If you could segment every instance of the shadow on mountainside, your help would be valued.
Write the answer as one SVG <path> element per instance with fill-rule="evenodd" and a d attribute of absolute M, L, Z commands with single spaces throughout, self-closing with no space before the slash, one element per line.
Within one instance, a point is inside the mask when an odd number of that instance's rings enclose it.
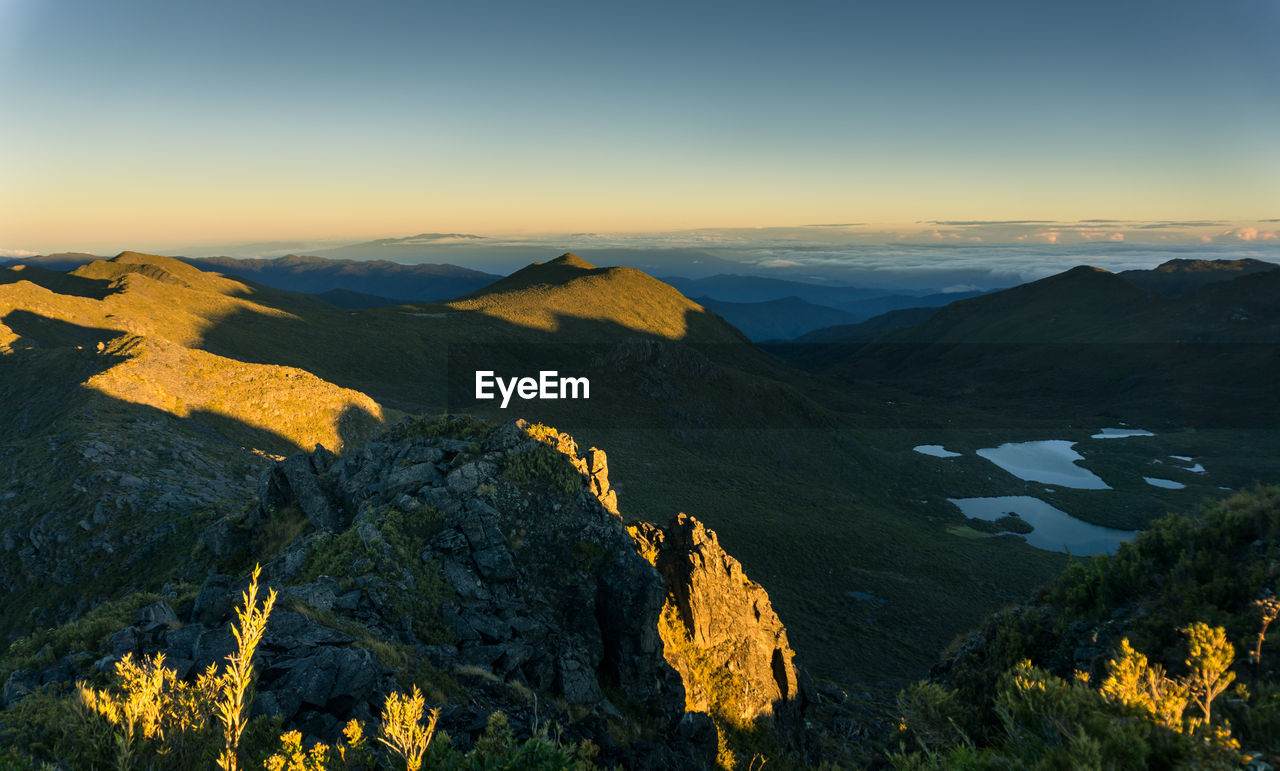
<path fill-rule="evenodd" d="M 82 327 L 16 310 L 3 321 L 39 345 L 0 355 L 0 464 L 9 471 L 0 488 L 0 585 L 5 587 L 0 608 L 0 633 L 7 639 L 61 622 L 100 602 L 134 590 L 155 591 L 175 574 L 198 583 L 202 575 L 184 569 L 201 528 L 220 517 L 245 507 L 256 492 L 260 472 L 270 464 L 271 456 L 311 450 L 278 433 L 219 412 L 195 409 L 183 415 L 112 396 L 86 383 L 130 361 L 131 356 L 107 345 L 104 353 L 81 343 L 119 338 L 119 332 Z M 358 406 L 348 406 L 335 418 L 341 446 L 360 446 L 382 423 Z"/>
<path fill-rule="evenodd" d="M 22 281 L 28 281 L 58 294 L 68 295 L 96 300 L 100 300 L 120 290 L 111 286 L 110 280 L 88 278 L 32 265 L 20 265 L 6 269 L 0 269 L 0 285 L 16 283 Z"/>
<path fill-rule="evenodd" d="M 0 323 L 12 330 L 19 338 L 10 345 L 15 348 L 50 348 L 72 346 L 93 347 L 119 336 L 121 331 L 81 325 L 22 309 L 14 309 L 0 318 Z"/>

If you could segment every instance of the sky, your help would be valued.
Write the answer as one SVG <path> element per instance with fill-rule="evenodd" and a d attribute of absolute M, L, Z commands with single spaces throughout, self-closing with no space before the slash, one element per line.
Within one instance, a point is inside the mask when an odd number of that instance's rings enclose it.
<path fill-rule="evenodd" d="M 98 252 L 258 241 L 354 241 L 427 232 L 483 234 L 833 232 L 855 243 L 937 239 L 1061 244 L 1128 239 L 1275 241 L 1280 211 L 1280 0 L 1009 2 L 553 2 L 174 2 L 170 0 L 0 0 L 0 250 L 13 254 L 74 250 Z"/>

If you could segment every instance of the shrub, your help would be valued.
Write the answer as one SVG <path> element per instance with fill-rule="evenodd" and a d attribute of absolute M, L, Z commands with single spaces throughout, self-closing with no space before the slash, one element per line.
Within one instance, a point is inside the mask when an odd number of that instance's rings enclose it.
<path fill-rule="evenodd" d="M 549 445 L 541 444 L 531 449 L 508 454 L 503 470 L 503 476 L 515 485 L 523 487 L 539 481 L 549 485 L 554 492 L 562 496 L 568 496 L 584 488 L 584 478 L 572 465 L 566 456 Z"/>

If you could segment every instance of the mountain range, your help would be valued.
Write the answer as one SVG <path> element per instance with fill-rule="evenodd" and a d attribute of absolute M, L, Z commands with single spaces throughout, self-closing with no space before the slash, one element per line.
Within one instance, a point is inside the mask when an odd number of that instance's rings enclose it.
<path fill-rule="evenodd" d="M 572 482 L 617 510 L 651 565 L 722 564 L 734 584 L 744 572 L 764 587 L 807 678 L 812 720 L 834 741 L 838 725 L 883 726 L 899 688 L 926 674 L 945 648 L 993 611 L 1027 597 L 1075 561 L 964 516 L 952 498 L 1035 495 L 1093 525 L 1134 530 L 1217 491 L 1279 476 L 1273 421 L 1278 271 L 1249 266 L 1162 265 L 1160 274 L 1193 274 L 1196 287 L 1170 297 L 1139 285 L 1145 278 L 1082 267 L 1024 286 L 809 334 L 814 343 L 756 346 L 719 311 L 632 267 L 600 268 L 573 254 L 528 266 L 445 301 L 351 308 L 166 257 L 126 252 L 108 260 L 55 255 L 0 269 L 0 461 L 14 471 L 0 489 L 1 574 L 8 592 L 0 623 L 21 652 L 49 628 L 67 630 L 127 597 L 168 602 L 176 622 L 214 628 L 225 615 L 195 613 L 209 570 L 226 577 L 259 561 L 343 557 L 341 574 L 376 587 L 388 577 L 328 543 L 432 552 L 431 564 L 500 571 L 495 540 L 446 515 L 429 532 L 458 528 L 468 546 L 400 540 L 389 507 L 462 506 L 522 501 L 519 484 L 532 484 L 547 507 L 500 520 L 505 550 L 532 536 L 538 511 L 580 510 L 553 491 Z M 91 665 L 109 638 L 152 639 L 156 650 L 196 653 L 130 616 L 145 602 L 59 652 L 0 663 L 8 698 Z M 1069 439 L 1111 489 L 1097 493 L 1028 481 L 989 462 L 978 451 L 1007 441 Z M 547 368 L 591 379 L 587 400 L 521 401 L 510 409 L 473 397 L 474 372 L 529 376 Z M 531 682 L 533 668 L 501 664 L 525 637 L 488 627 L 429 654 L 436 669 L 480 665 L 493 676 Z M 383 592 L 384 609 L 355 605 L 346 635 L 397 645 L 438 645 L 426 630 L 443 617 L 408 617 L 413 639 L 390 637 L 398 594 Z M 594 571 L 623 541 L 618 533 L 578 542 L 568 520 L 536 536 L 566 539 L 556 561 Z M 721 596 L 667 584 L 694 638 L 721 643 L 683 652 L 690 673 L 713 647 L 744 638 L 718 638 L 687 598 Z M 570 665 L 553 662 L 544 697 L 574 692 L 565 672 L 585 665 L 606 695 L 625 660 L 613 653 Z M 313 735 L 322 735 L 373 691 L 326 695 Z M 443 614 L 462 579 L 442 568 L 389 582 L 454 588 L 432 598 Z M 490 444 L 491 428 L 525 416 L 531 444 Z M 608 734 L 608 708 L 595 699 L 573 736 Z M 739 566 L 736 574 L 706 536 L 670 526 L 679 512 L 694 515 Z M 1155 437 L 1095 439 L 1099 429 L 1127 422 L 1156 430 Z M 301 572 L 296 596 L 350 592 Z M 285 686 L 295 665 L 272 662 L 266 681 Z M 448 411 L 493 421 L 450 423 L 419 417 Z M 789 700 L 801 686 L 788 675 L 769 679 Z M 560 454 L 511 461 L 510 452 L 533 452 L 541 442 Z M 482 277 L 426 269 L 422 282 Z M 912 448 L 938 444 L 957 452 L 953 458 L 930 457 Z M 346 269 L 326 260 L 296 263 L 302 272 Z M 706 751 L 705 743 L 668 740 L 673 752 Z M 746 647 L 772 653 L 773 628 Z M 1158 473 L 1181 488 L 1155 488 L 1143 478 Z M 303 625 L 317 657 L 325 633 Z M 1209 471 L 1172 464 L 1172 456 L 1194 458 Z M 634 760 L 631 739 L 608 751 Z M 373 501 L 377 519 L 360 519 L 362 500 Z M 229 583 L 205 599 L 226 605 Z M 710 688 L 686 672 L 685 689 Z"/>

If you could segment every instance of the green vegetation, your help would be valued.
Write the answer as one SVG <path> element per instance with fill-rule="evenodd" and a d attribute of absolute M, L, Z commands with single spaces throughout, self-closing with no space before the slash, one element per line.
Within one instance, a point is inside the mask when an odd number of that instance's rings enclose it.
<path fill-rule="evenodd" d="M 1001 677 L 992 708 L 999 725 L 976 742 L 964 727 L 973 724 L 952 691 L 926 684 L 907 691 L 900 700 L 904 715 L 898 739 L 909 751 L 891 755 L 894 767 L 903 769 L 1013 768 L 1056 769 L 1074 768 L 1231 767 L 1239 765 L 1238 747 L 1227 732 L 1207 731 L 1194 735 L 1169 728 L 1138 707 L 1093 689 L 1082 679 L 1065 680 L 1023 661 Z"/>
<path fill-rule="evenodd" d="M 581 475 L 561 452 L 546 444 L 540 444 L 530 449 L 512 453 L 508 455 L 502 470 L 504 477 L 517 486 L 526 486 L 536 481 L 540 484 L 548 484 L 558 494 L 568 496 L 584 488 L 584 481 Z"/>
<path fill-rule="evenodd" d="M 1140 767 L 1192 764 L 1222 766 L 1237 765 L 1241 748 L 1264 750 L 1273 757 L 1280 746 L 1280 721 L 1275 717 L 1280 683 L 1270 666 L 1266 632 L 1276 615 L 1274 596 L 1280 571 L 1280 488 L 1266 487 L 1206 506 L 1194 516 L 1168 515 L 1114 555 L 1076 562 L 1042 592 L 1037 604 L 995 617 L 975 640 L 959 649 L 940 682 L 918 684 L 902 693 L 899 767 L 989 767 L 1000 764 L 1027 767 Z M 1093 671 L 1074 671 L 1075 649 L 1094 640 L 1111 654 L 1095 660 Z M 1182 661 L 1168 673 L 1160 662 Z"/>
<path fill-rule="evenodd" d="M 459 440 L 482 440 L 490 434 L 495 426 L 490 421 L 470 415 L 446 415 L 435 416 L 407 416 L 398 421 L 385 432 L 385 440 L 395 442 L 401 442 L 417 438 L 443 438 Z"/>
<path fill-rule="evenodd" d="M 374 576 L 380 579 L 376 590 L 384 593 L 389 617 L 400 623 L 407 619 L 418 637 L 428 644 L 452 642 L 452 632 L 440 619 L 440 606 L 453 598 L 453 589 L 440 577 L 438 564 L 420 559 L 427 544 L 443 528 L 444 514 L 434 507 L 424 506 L 409 513 L 390 507 L 378 513 L 370 511 L 360 516 L 353 525 L 341 533 L 324 533 L 319 536 L 299 574 L 298 581 L 310 582 L 323 575 L 340 578 L 343 589 L 352 589 L 355 576 Z"/>
<path fill-rule="evenodd" d="M 100 689 L 81 683 L 73 695 L 34 694 L 0 714 L 0 767 L 28 768 L 51 762 L 77 768 L 153 769 L 158 770 L 265 768 L 275 771 L 372 771 L 379 768 L 484 770 L 491 769 L 590 769 L 596 750 L 592 744 L 564 744 L 543 730 L 524 742 L 516 742 L 501 712 L 492 713 L 486 733 L 469 753 L 454 752 L 446 734 L 435 735 L 439 709 L 431 709 L 424 720 L 425 698 L 415 685 L 411 695 L 389 694 L 379 721 L 378 746 L 367 742 L 363 723 L 353 720 L 345 727 L 343 739 L 332 747 L 320 743 L 304 750 L 300 732 L 279 733 L 278 721 L 262 718 L 247 720 L 252 693 L 254 651 L 268 623 L 276 595 L 272 590 L 261 604 L 257 603 L 258 573 L 256 567 L 232 628 L 237 645 L 221 669 L 212 664 L 192 682 L 180 680 L 173 669 L 167 668 L 162 653 L 137 663 L 130 653 L 117 663 L 111 683 Z"/>
<path fill-rule="evenodd" d="M 150 593 L 134 593 L 122 599 L 103 603 L 74 621 L 52 629 L 42 630 L 14 641 L 0 660 L 0 681 L 16 670 L 50 666 L 65 655 L 80 651 L 99 651 L 108 636 L 131 622 L 134 615 L 139 609 L 162 599 L 159 595 Z"/>

